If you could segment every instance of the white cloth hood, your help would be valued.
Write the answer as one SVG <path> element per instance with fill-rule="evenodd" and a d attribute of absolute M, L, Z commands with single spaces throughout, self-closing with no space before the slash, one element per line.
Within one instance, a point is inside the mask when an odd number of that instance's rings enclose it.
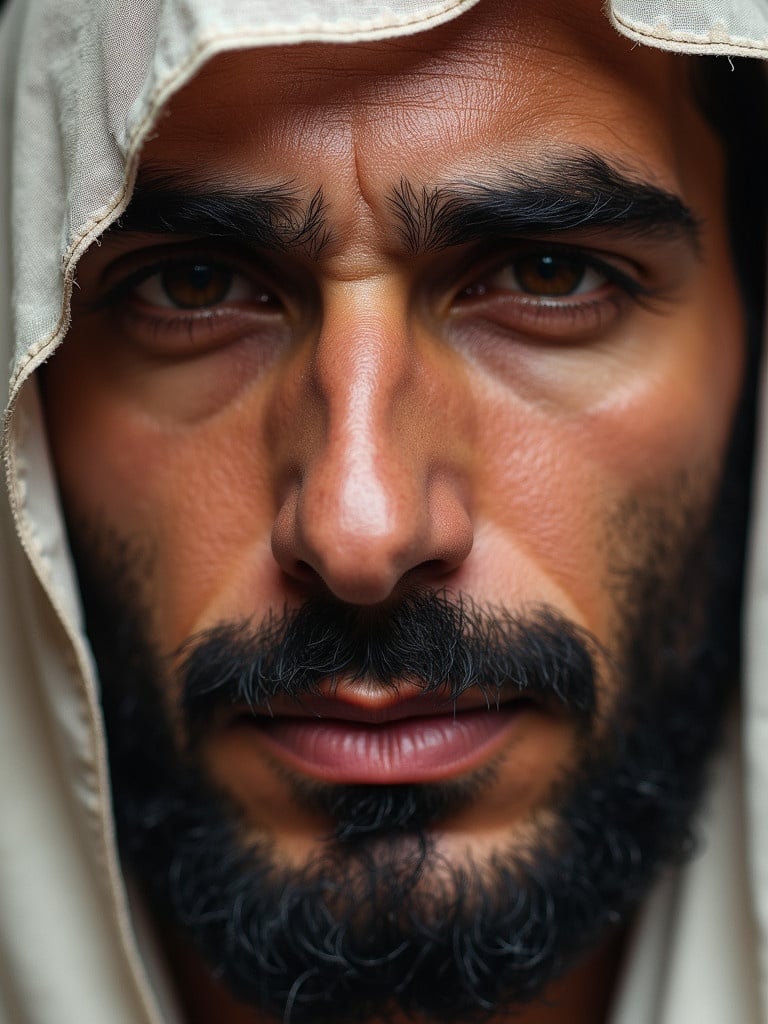
<path fill-rule="evenodd" d="M 179 1019 L 141 923 L 131 912 L 116 854 L 97 690 L 34 384 L 34 373 L 66 335 L 73 274 L 79 257 L 124 210 L 130 197 L 139 152 L 163 104 L 214 54 L 231 49 L 312 41 L 345 43 L 422 32 L 460 15 L 478 0 L 294 0 L 289 4 L 275 0 L 11 0 L 0 21 L 0 340 L 10 370 L 4 440 L 10 506 L 0 538 L 3 561 L 0 647 L 0 1024 L 171 1024 Z M 768 787 L 768 468 L 763 441 L 752 539 L 742 765 L 736 736 L 711 800 L 705 851 L 668 890 L 658 890 L 645 908 L 611 1024 L 768 1023 L 768 810 L 762 797 Z M 686 52 L 768 57 L 768 6 L 761 0 L 613 0 L 608 13 L 618 30 L 640 43 Z"/>

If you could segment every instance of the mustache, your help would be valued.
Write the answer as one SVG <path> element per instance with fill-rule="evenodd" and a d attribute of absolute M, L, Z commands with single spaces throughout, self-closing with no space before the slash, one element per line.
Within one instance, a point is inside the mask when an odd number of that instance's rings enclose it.
<path fill-rule="evenodd" d="M 480 690 L 489 706 L 497 705 L 510 688 L 545 703 L 557 705 L 587 723 L 595 715 L 597 684 L 596 654 L 600 645 L 591 635 L 545 605 L 522 617 L 497 608 L 482 608 L 469 599 L 438 592 L 412 593 L 390 607 L 370 609 L 326 599 L 311 599 L 298 608 L 269 616 L 256 628 L 251 623 L 225 624 L 191 638 L 179 651 L 182 688 L 180 710 L 190 736 L 205 730 L 215 712 L 240 704 L 268 712 L 270 700 L 278 696 L 297 700 L 319 692 L 320 685 L 346 680 L 363 680 L 394 691 L 405 679 L 420 684 L 424 693 L 434 693 L 451 702 L 473 687 Z"/>

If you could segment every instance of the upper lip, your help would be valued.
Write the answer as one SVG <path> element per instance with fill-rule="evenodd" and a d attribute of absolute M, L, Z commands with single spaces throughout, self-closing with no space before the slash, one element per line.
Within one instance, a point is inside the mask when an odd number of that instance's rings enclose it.
<path fill-rule="evenodd" d="M 491 693 L 474 686 L 453 700 L 443 691 L 426 692 L 417 684 L 399 684 L 397 688 L 383 688 L 363 681 L 351 683 L 337 683 L 331 687 L 322 685 L 317 692 L 294 698 L 278 695 L 266 705 L 238 709 L 237 717 L 243 715 L 265 717 L 298 717 L 306 719 L 330 719 L 371 724 L 382 724 L 419 717 L 446 715 L 481 709 L 494 709 L 512 699 L 524 699 L 527 695 L 515 687 Z"/>

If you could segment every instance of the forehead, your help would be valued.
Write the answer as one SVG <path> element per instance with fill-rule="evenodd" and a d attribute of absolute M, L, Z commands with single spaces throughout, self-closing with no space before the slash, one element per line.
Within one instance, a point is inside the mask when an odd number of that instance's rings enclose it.
<path fill-rule="evenodd" d="M 148 164 L 170 169 L 185 168 L 200 176 L 290 181 L 350 195 L 350 185 L 360 199 L 373 201 L 404 176 L 437 185 L 467 174 L 477 181 L 489 167 L 535 165 L 550 153 L 579 147 L 595 150 L 616 164 L 631 167 L 673 191 L 683 188 L 691 153 L 704 143 L 688 85 L 688 59 L 631 44 L 616 33 L 594 0 L 567 3 L 483 0 L 474 9 L 439 29 L 395 40 L 355 45 L 308 45 L 232 53 L 212 60 L 172 101 L 143 157 Z"/>

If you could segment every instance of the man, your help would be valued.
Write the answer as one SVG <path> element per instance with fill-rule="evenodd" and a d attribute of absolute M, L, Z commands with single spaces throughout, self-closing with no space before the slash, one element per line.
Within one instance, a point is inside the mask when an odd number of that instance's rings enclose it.
<path fill-rule="evenodd" d="M 718 68 L 620 38 L 597 3 L 484 0 L 465 11 L 359 12 L 292 17 L 255 3 L 147 9 L 72 1 L 54 29 L 44 6 L 12 5 L 5 27 L 8 80 L 41 122 L 15 135 L 16 166 L 42 176 L 13 186 L 15 361 L 7 435 L 11 501 L 26 563 L 16 568 L 30 648 L 29 687 L 8 675 L 8 819 L 5 1017 L 9 1021 L 361 1022 L 519 1020 L 522 1024 L 765 1021 L 746 881 L 735 728 L 713 772 L 708 771 L 736 693 L 738 608 L 762 241 L 760 207 L 744 208 L 744 157 L 727 141 L 734 108 L 757 99 L 759 70 Z M 121 867 L 117 864 L 99 727 L 103 710 Z M 30 37 L 48 54 L 45 70 L 22 55 Z M 20 658 L 25 634 L 8 630 L 8 658 Z M 63 229 L 64 249 L 52 254 L 43 242 Z M 100 710 L 95 707 L 90 651 L 98 668 Z M 22 39 L 19 69 L 10 58 L 10 39 Z"/>

